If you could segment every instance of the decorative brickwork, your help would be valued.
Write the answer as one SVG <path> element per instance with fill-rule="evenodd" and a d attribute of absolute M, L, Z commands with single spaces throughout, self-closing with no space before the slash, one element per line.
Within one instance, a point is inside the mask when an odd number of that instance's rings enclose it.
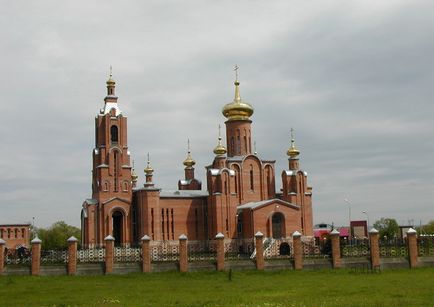
<path fill-rule="evenodd" d="M 112 273 L 113 269 L 114 257 L 114 243 L 115 239 L 111 236 L 108 236 L 104 239 L 105 243 L 105 273 L 107 274 Z"/>
<path fill-rule="evenodd" d="M 408 251 L 409 262 L 410 268 L 414 268 L 418 266 L 418 259 L 417 240 L 417 231 L 411 228 L 407 231 Z"/>
<path fill-rule="evenodd" d="M 380 258 L 379 239 L 379 234 L 378 230 L 374 229 L 371 229 L 369 233 L 370 241 L 370 249 L 371 263 L 372 269 L 375 269 L 380 268 Z"/>
<path fill-rule="evenodd" d="M 333 268 L 340 268 L 341 266 L 340 244 L 339 232 L 337 230 L 333 230 L 330 234 L 331 241 L 332 247 L 332 252 Z"/>
<path fill-rule="evenodd" d="M 78 242 L 77 238 L 76 238 L 72 236 L 67 240 L 68 244 L 68 262 L 67 269 L 68 275 L 74 275 L 76 274 L 77 266 L 77 246 Z"/>
<path fill-rule="evenodd" d="M 301 270 L 303 267 L 303 254 L 301 238 L 301 233 L 300 233 L 297 231 L 293 233 L 293 244 L 294 264 L 294 269 L 299 270 Z"/>
<path fill-rule="evenodd" d="M 187 238 L 185 235 L 181 235 L 179 238 L 179 268 L 180 272 L 187 272 L 188 270 L 188 263 L 187 244 Z"/>
<path fill-rule="evenodd" d="M 143 236 L 141 240 L 142 242 L 142 272 L 151 272 L 151 262 L 150 243 L 150 237 L 146 235 L 144 236 Z"/>
<path fill-rule="evenodd" d="M 255 235 L 256 256 L 256 268 L 259 270 L 263 270 L 265 265 L 264 257 L 263 238 L 264 237 L 262 233 L 261 232 L 257 232 Z"/>
<path fill-rule="evenodd" d="M 41 253 L 41 245 L 42 241 L 38 238 L 36 236 L 31 242 L 31 275 L 39 275 L 40 273 Z"/>

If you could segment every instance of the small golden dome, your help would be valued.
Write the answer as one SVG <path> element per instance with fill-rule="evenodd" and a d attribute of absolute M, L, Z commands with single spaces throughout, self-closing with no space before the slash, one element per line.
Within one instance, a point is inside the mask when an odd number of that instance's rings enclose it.
<path fill-rule="evenodd" d="M 187 156 L 183 163 L 187 168 L 191 168 L 196 164 L 195 159 L 194 161 L 191 155 L 190 142 L 188 138 L 188 151 Z"/>
<path fill-rule="evenodd" d="M 135 172 L 133 168 L 131 174 L 132 180 L 133 182 L 137 182 L 138 180 L 138 176 Z"/>
<path fill-rule="evenodd" d="M 186 167 L 190 168 L 194 166 L 196 164 L 195 159 L 194 161 L 192 157 L 190 152 L 189 150 L 187 157 L 184 161 L 183 163 Z"/>
<path fill-rule="evenodd" d="M 110 66 L 110 74 L 109 78 L 106 82 L 107 86 L 114 86 L 116 82 L 115 81 L 112 77 L 112 66 Z"/>
<path fill-rule="evenodd" d="M 219 156 L 221 155 L 225 155 L 227 152 L 227 150 L 225 146 L 223 146 L 221 141 L 222 139 L 220 135 L 219 135 L 218 139 L 218 143 L 216 147 L 215 147 L 213 151 L 215 155 Z"/>
<path fill-rule="evenodd" d="M 144 168 L 144 173 L 147 175 L 152 175 L 152 174 L 154 170 L 151 166 L 150 163 L 149 154 L 148 152 L 148 156 L 147 165 L 145 169 Z"/>
<path fill-rule="evenodd" d="M 226 147 L 222 145 L 221 131 L 221 127 L 219 124 L 218 143 L 216 147 L 215 147 L 213 151 L 215 155 L 219 156 L 224 155 L 228 152 L 227 151 Z"/>
<path fill-rule="evenodd" d="M 291 127 L 291 145 L 289 149 L 287 151 L 287 155 L 292 159 L 296 158 L 300 153 L 300 151 L 296 148 L 295 141 L 293 134 L 293 130 L 294 131 Z"/>
<path fill-rule="evenodd" d="M 254 110 L 250 104 L 246 102 L 241 100 L 239 88 L 240 83 L 237 79 L 234 83 L 235 87 L 235 97 L 233 102 L 229 103 L 224 106 L 222 110 L 222 114 L 230 121 L 237 120 L 249 120 L 249 117 L 253 114 Z"/>

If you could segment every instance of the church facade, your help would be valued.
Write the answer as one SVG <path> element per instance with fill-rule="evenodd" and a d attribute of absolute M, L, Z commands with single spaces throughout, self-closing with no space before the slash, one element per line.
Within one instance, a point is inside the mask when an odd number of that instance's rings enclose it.
<path fill-rule="evenodd" d="M 305 236 L 313 236 L 312 199 L 312 188 L 308 186 L 306 172 L 300 169 L 298 150 L 292 135 L 288 152 L 288 169 L 281 171 L 281 185 L 276 193 L 276 172 L 274 160 L 261 159 L 252 149 L 252 121 L 253 107 L 241 99 L 239 78 L 235 81 L 235 96 L 233 101 L 224 106 L 222 112 L 225 118 L 226 147 L 223 143 L 219 132 L 217 145 L 214 149 L 214 158 L 206 169 L 206 190 L 202 190 L 202 184 L 195 176 L 194 162 L 189 148 L 185 162 L 184 179 L 178 181 L 178 191 L 163 191 L 154 184 L 153 171 L 148 155 L 148 164 L 144 170 L 146 179 L 144 186 L 137 187 L 138 178 L 131 164 L 131 159 L 128 147 L 127 117 L 122 114 L 115 91 L 115 82 L 111 75 L 107 83 L 107 95 L 104 100 L 104 105 L 95 118 L 95 146 L 93 150 L 92 197 L 85 200 L 82 206 L 81 218 L 82 228 L 82 243 L 84 247 L 100 247 L 104 245 L 104 238 L 109 235 L 114 236 L 116 245 L 125 246 L 136 245 L 145 234 L 155 241 L 177 240 L 181 234 L 186 234 L 189 240 L 213 240 L 217 233 L 223 233 L 226 239 L 251 239 L 258 230 L 269 238 L 290 238 L 293 231 L 299 231 Z"/>

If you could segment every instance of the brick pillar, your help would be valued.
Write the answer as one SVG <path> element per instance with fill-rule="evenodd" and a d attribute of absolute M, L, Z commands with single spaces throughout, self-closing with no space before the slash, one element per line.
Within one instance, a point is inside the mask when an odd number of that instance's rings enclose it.
<path fill-rule="evenodd" d="M 179 268 L 180 272 L 187 272 L 188 270 L 188 261 L 187 242 L 187 236 L 183 234 L 179 236 Z"/>
<path fill-rule="evenodd" d="M 5 254 L 5 246 L 6 242 L 2 239 L 0 237 L 0 275 L 4 272 Z"/>
<path fill-rule="evenodd" d="M 39 275 L 40 273 L 40 267 L 41 249 L 41 245 L 42 241 L 37 237 L 35 237 L 31 242 L 31 275 Z"/>
<path fill-rule="evenodd" d="M 216 239 L 216 243 L 217 261 L 217 271 L 223 271 L 225 267 L 225 260 L 224 241 L 224 236 L 221 232 L 217 234 L 215 238 Z"/>
<path fill-rule="evenodd" d="M 369 232 L 370 243 L 370 247 L 371 265 L 372 269 L 380 268 L 380 259 L 379 238 L 379 231 L 374 228 L 372 228 Z"/>
<path fill-rule="evenodd" d="M 417 231 L 412 228 L 411 228 L 406 232 L 407 236 L 408 250 L 410 268 L 414 268 L 418 266 L 418 257 L 417 236 Z"/>
<path fill-rule="evenodd" d="M 151 262 L 150 243 L 150 238 L 148 235 L 144 235 L 141 239 L 142 243 L 142 272 L 151 272 Z"/>
<path fill-rule="evenodd" d="M 113 269 L 114 257 L 114 243 L 115 239 L 113 236 L 109 235 L 104 239 L 105 243 L 105 274 L 112 273 Z"/>
<path fill-rule="evenodd" d="M 264 236 L 259 230 L 255 235 L 256 255 L 256 266 L 257 270 L 263 270 L 265 265 L 264 257 L 263 252 L 264 254 L 263 243 L 263 236 Z"/>
<path fill-rule="evenodd" d="M 301 233 L 297 231 L 296 231 L 292 234 L 293 240 L 293 248 L 294 262 L 294 266 L 295 270 L 299 270 L 303 269 L 303 254 L 301 238 Z"/>
<path fill-rule="evenodd" d="M 78 239 L 73 236 L 72 236 L 67 240 L 68 246 L 68 260 L 67 271 L 68 275 L 75 275 L 77 270 L 77 249 Z"/>
<path fill-rule="evenodd" d="M 331 241 L 332 245 L 332 252 L 333 268 L 340 268 L 341 266 L 340 246 L 340 242 L 339 231 L 338 232 L 335 228 L 330 234 Z"/>

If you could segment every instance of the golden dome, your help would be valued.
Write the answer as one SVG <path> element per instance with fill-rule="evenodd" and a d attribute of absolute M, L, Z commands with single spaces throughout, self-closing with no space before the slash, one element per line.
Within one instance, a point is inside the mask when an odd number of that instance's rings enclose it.
<path fill-rule="evenodd" d="M 221 141 L 221 137 L 219 135 L 219 139 L 218 144 L 214 149 L 213 151 L 215 155 L 225 155 L 227 153 L 227 149 L 222 145 Z"/>
<path fill-rule="evenodd" d="M 109 78 L 106 82 L 107 85 L 110 86 L 114 86 L 116 82 L 115 81 L 112 77 L 112 66 L 110 66 L 110 74 Z"/>
<path fill-rule="evenodd" d="M 219 124 L 219 130 L 218 143 L 216 147 L 215 147 L 213 151 L 215 155 L 220 156 L 220 155 L 224 155 L 228 152 L 227 151 L 226 147 L 222 145 L 222 141 L 221 134 L 220 129 L 221 131 L 221 127 Z"/>
<path fill-rule="evenodd" d="M 152 175 L 152 174 L 154 170 L 151 166 L 150 163 L 149 154 L 148 152 L 148 157 L 146 169 L 145 167 L 144 171 L 146 175 L 151 175 Z"/>
<path fill-rule="evenodd" d="M 239 88 L 240 83 L 237 79 L 234 83 L 235 87 L 235 96 L 233 102 L 229 103 L 224 106 L 222 110 L 222 114 L 230 121 L 237 120 L 249 120 L 249 117 L 253 114 L 254 110 L 252 106 L 248 103 L 241 100 Z"/>
<path fill-rule="evenodd" d="M 138 176 L 135 172 L 133 168 L 131 174 L 132 180 L 133 182 L 137 182 L 138 180 Z"/>
<path fill-rule="evenodd" d="M 296 158 L 300 153 L 300 151 L 296 148 L 295 141 L 293 134 L 293 130 L 294 131 L 291 127 L 291 145 L 289 149 L 287 151 L 287 155 L 292 159 Z"/>
<path fill-rule="evenodd" d="M 190 144 L 189 138 L 188 140 L 188 150 L 187 157 L 184 161 L 183 163 L 187 168 L 191 168 L 196 164 L 195 159 L 194 161 L 191 155 Z"/>
<path fill-rule="evenodd" d="M 190 168 L 194 166 L 196 164 L 195 159 L 194 161 L 192 157 L 190 152 L 189 150 L 187 157 L 184 161 L 183 163 L 186 167 Z"/>

